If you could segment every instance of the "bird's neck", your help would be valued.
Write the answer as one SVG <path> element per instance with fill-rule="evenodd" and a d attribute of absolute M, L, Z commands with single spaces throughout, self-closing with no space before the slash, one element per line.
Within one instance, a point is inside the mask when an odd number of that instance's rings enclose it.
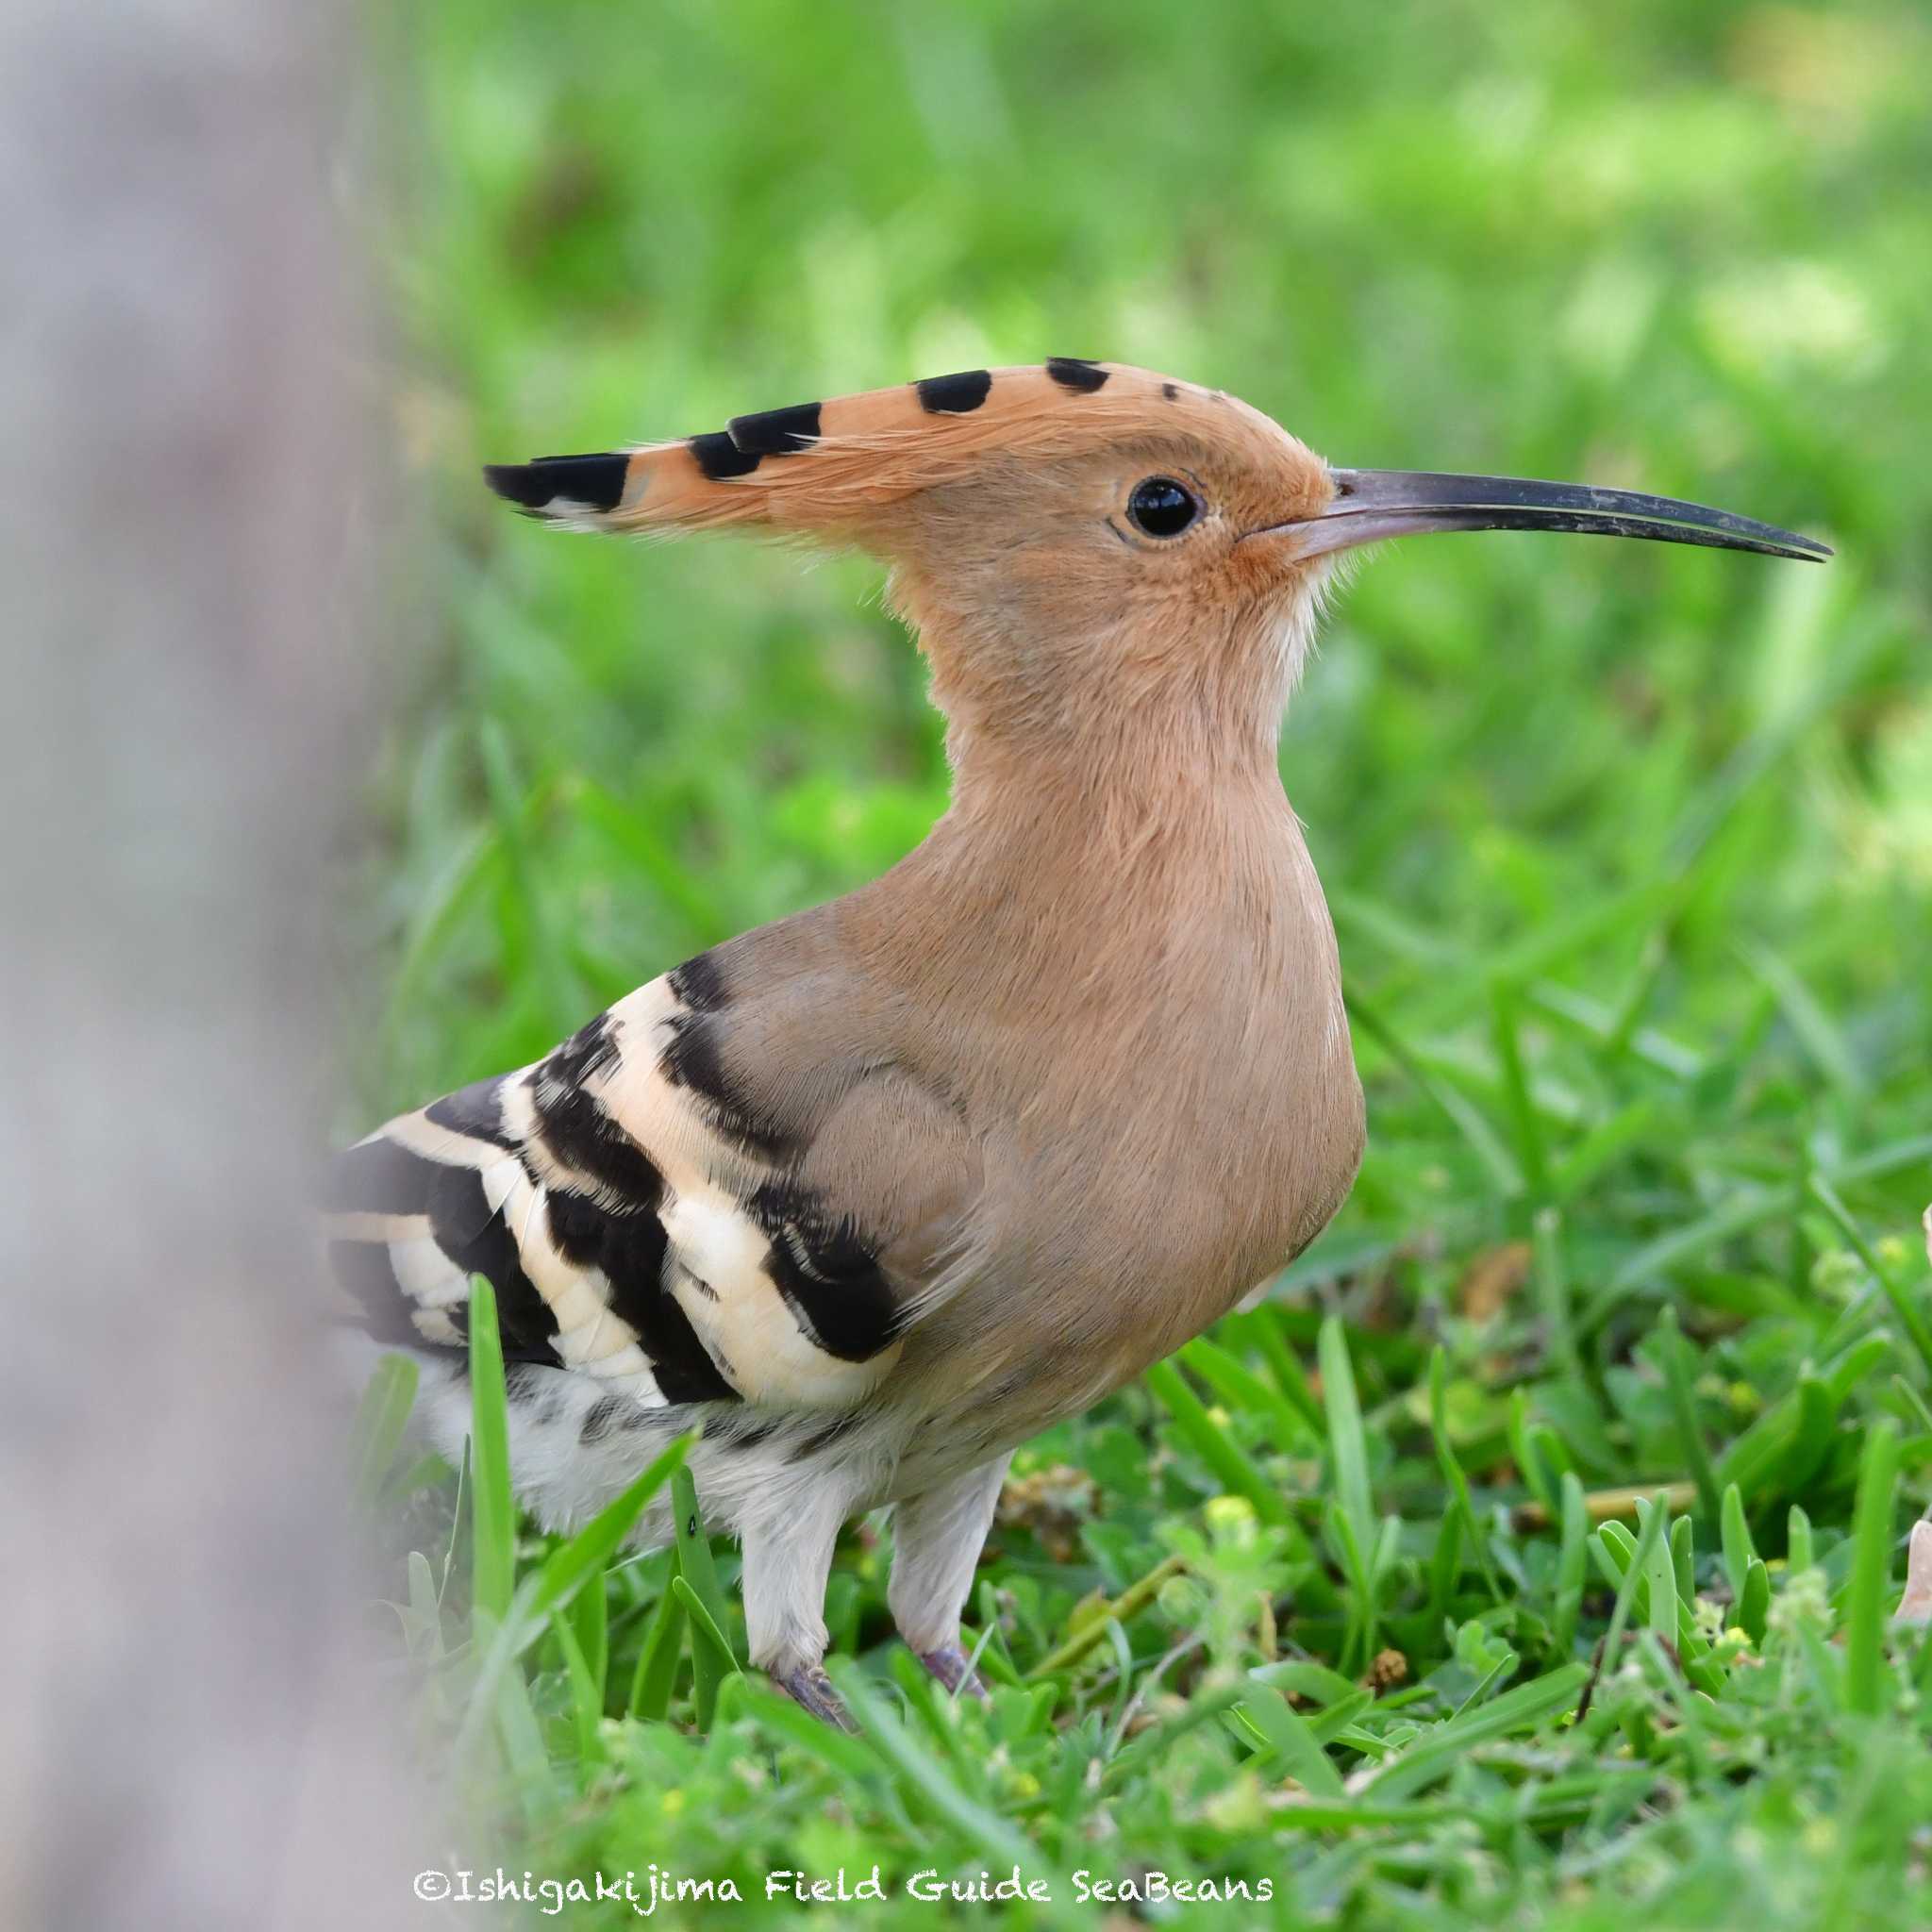
<path fill-rule="evenodd" d="M 1029 720 L 1024 728 L 991 728 L 974 718 L 956 719 L 947 737 L 955 781 L 949 819 L 964 834 L 998 841 L 1018 834 L 1032 842 L 1059 836 L 1092 853 L 1121 853 L 1156 837 L 1213 838 L 1218 827 L 1248 808 L 1277 811 L 1283 799 L 1276 760 L 1276 720 L 1272 716 L 1229 716 L 1189 702 L 1108 708 L 1072 724 Z"/>
<path fill-rule="evenodd" d="M 1278 811 L 1277 746 L 1281 716 L 1310 641 L 1315 602 L 1307 594 L 1238 603 L 1178 595 L 1134 608 L 1096 609 L 1092 598 L 1057 577 L 991 554 L 974 562 L 901 561 L 891 575 L 891 601 L 916 632 L 931 666 L 931 695 L 947 719 L 947 750 L 955 779 L 950 823 L 995 841 L 1016 827 L 1038 838 L 1056 828 L 1086 848 L 1135 846 L 1154 829 L 1209 837 L 1230 809 L 1257 802 Z"/>
<path fill-rule="evenodd" d="M 1061 757 L 1037 745 L 1016 758 L 996 746 L 980 746 L 958 765 L 952 807 L 934 832 L 932 858 L 948 872 L 976 873 L 1023 900 L 1041 895 L 1061 901 L 1137 899 L 1150 912 L 1154 902 L 1175 897 L 1193 902 L 1211 877 L 1229 883 L 1291 842 L 1299 849 L 1302 838 L 1269 746 L 1214 747 L 1170 734 L 1142 742 L 1126 734 L 1108 745 L 1069 746 Z"/>
<path fill-rule="evenodd" d="M 1062 898 L 1093 887 L 1115 898 L 1179 895 L 1195 903 L 1203 871 L 1227 881 L 1302 841 L 1278 774 L 1278 738 L 1288 675 L 1281 654 L 1261 642 L 1203 625 L 1200 633 L 1149 646 L 1130 632 L 1082 657 L 1078 670 L 1045 692 L 1018 679 L 988 691 L 957 672 L 958 656 L 936 652 L 935 693 L 945 705 L 955 787 L 939 842 L 947 858 L 1000 872 L 1004 888 L 1028 897 L 1037 890 Z"/>
<path fill-rule="evenodd" d="M 1302 959 L 1332 955 L 1326 913 L 1298 822 L 1284 793 L 1268 734 L 1217 739 L 1173 720 L 1118 721 L 1116 728 L 1057 744 L 1036 737 L 1023 747 L 986 737 L 957 739 L 954 803 L 924 844 L 862 897 L 868 949 L 898 977 L 945 982 L 947 997 L 1025 1011 L 1066 1001 L 1113 1009 L 1194 997 L 1213 980 L 1250 979 L 1255 997 Z"/>
<path fill-rule="evenodd" d="M 941 982 L 946 997 L 1001 1007 L 1060 997 L 1132 1004 L 1189 998 L 1225 963 L 1246 961 L 1257 997 L 1297 959 L 1333 951 L 1326 911 L 1276 764 L 1279 719 L 1306 641 L 1307 609 L 1229 614 L 1177 608 L 1156 627 L 1120 620 L 1091 634 L 962 613 L 930 580 L 903 579 L 897 592 L 933 660 L 933 693 L 946 713 L 955 788 L 950 808 L 918 851 L 858 899 L 865 946 L 895 980 Z"/>

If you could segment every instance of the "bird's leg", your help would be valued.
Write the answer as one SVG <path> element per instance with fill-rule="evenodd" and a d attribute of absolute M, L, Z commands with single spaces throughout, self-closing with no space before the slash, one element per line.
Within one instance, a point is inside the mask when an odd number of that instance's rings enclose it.
<path fill-rule="evenodd" d="M 959 1619 L 1010 1457 L 1005 1454 L 931 1491 L 900 1502 L 893 1511 L 894 1547 L 888 1598 L 901 1634 L 935 1677 L 954 1694 L 985 1695 L 983 1688 L 970 1669 L 959 1643 Z"/>
<path fill-rule="evenodd" d="M 983 1684 L 974 1672 L 961 1645 L 957 1641 L 941 1645 L 937 1650 L 920 1652 L 921 1659 L 930 1674 L 940 1682 L 950 1694 L 984 1698 L 987 1694 Z"/>
<path fill-rule="evenodd" d="M 774 1685 L 808 1712 L 837 1729 L 850 1733 L 858 1731 L 858 1724 L 837 1693 L 822 1665 L 813 1662 L 782 1669 L 774 1664 L 767 1672 Z"/>
<path fill-rule="evenodd" d="M 858 1728 L 821 1666 L 828 1637 L 824 1619 L 824 1597 L 837 1535 L 849 1505 L 845 1487 L 830 1481 L 802 1492 L 793 1485 L 782 1485 L 769 1500 L 774 1504 L 741 1524 L 743 1601 L 751 1659 L 783 1691 L 817 1718 L 849 1732 Z"/>

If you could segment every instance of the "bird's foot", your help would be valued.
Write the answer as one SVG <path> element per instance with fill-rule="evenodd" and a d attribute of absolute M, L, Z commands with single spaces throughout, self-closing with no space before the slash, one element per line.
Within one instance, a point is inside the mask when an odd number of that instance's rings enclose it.
<path fill-rule="evenodd" d="M 824 1671 L 816 1663 L 799 1665 L 788 1670 L 773 1670 L 770 1674 L 772 1682 L 804 1709 L 835 1728 L 848 1732 L 857 1732 L 859 1728 L 836 1691 Z"/>
<path fill-rule="evenodd" d="M 974 1671 L 959 1645 L 954 1641 L 935 1649 L 919 1653 L 922 1661 L 929 1673 L 954 1696 L 963 1695 L 984 1700 L 988 1694 L 984 1685 Z"/>

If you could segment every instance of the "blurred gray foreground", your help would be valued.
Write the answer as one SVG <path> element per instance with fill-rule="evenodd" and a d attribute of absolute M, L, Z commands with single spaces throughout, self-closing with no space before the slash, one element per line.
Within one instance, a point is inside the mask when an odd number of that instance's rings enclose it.
<path fill-rule="evenodd" d="M 375 525 L 365 461 L 356 266 L 327 203 L 341 131 L 347 12 L 284 0 L 10 0 L 0 15 L 0 627 L 6 668 L 0 687 L 0 1924 L 32 1927 L 354 1927 L 425 1922 L 408 1876 L 440 1861 L 343 1651 L 351 1609 L 333 1445 L 303 1318 L 311 1289 L 299 1191 L 318 1087 L 318 865 L 339 808 L 339 764 L 364 650 L 381 636 L 354 533 Z"/>

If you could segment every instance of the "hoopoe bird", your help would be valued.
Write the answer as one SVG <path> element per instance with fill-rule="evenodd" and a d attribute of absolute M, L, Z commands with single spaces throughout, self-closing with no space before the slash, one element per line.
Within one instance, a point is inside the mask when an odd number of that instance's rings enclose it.
<path fill-rule="evenodd" d="M 740 1538 L 750 1656 L 784 1690 L 832 1723 L 844 1717 L 824 1670 L 823 1598 L 838 1530 L 857 1513 L 894 1506 L 890 1605 L 902 1636 L 950 1690 L 972 1686 L 958 1624 L 1011 1451 L 1030 1435 L 1095 1403 L 1211 1324 L 1313 1240 L 1350 1191 L 1365 1138 L 1331 919 L 1277 766 L 1277 729 L 1339 555 L 1412 532 L 1548 528 L 1824 558 L 1824 544 L 1727 512 L 1625 491 L 1466 475 L 1333 468 L 1258 411 L 1224 393 L 1119 364 L 1055 358 L 745 415 L 687 441 L 488 469 L 490 486 L 529 515 L 583 530 L 660 532 L 728 526 L 866 549 L 889 564 L 893 606 L 924 645 L 954 777 L 950 807 L 921 846 L 872 884 L 693 957 L 599 1014 L 544 1058 L 405 1114 L 340 1157 L 330 1204 L 332 1265 L 373 1337 L 421 1357 L 423 1427 L 453 1457 L 466 1435 L 465 1307 L 473 1274 L 493 1284 L 508 1361 L 513 1480 L 541 1524 L 569 1529 L 613 1497 L 669 1436 L 702 1424 L 691 1464 L 708 1523 Z M 661 1504 L 641 1540 L 669 1536 Z"/>

